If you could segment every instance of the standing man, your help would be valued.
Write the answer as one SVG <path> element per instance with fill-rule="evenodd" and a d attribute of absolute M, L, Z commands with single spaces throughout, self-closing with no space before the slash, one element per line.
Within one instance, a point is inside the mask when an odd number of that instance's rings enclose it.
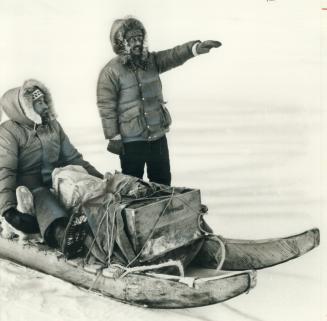
<path fill-rule="evenodd" d="M 144 173 L 144 166 L 147 165 L 147 175 L 150 181 L 163 184 L 170 185 L 171 181 L 169 154 L 166 135 L 171 124 L 171 119 L 163 98 L 161 82 L 159 74 L 181 65 L 189 59 L 197 55 L 209 52 L 213 48 L 221 46 L 219 41 L 192 41 L 168 50 L 150 53 L 147 48 L 146 31 L 142 23 L 134 18 L 128 17 L 114 21 L 110 34 L 110 38 L 113 49 L 117 56 L 108 62 L 101 72 L 98 80 L 97 93 L 97 102 L 105 137 L 109 142 L 107 150 L 120 156 L 122 173 L 142 178 Z"/>

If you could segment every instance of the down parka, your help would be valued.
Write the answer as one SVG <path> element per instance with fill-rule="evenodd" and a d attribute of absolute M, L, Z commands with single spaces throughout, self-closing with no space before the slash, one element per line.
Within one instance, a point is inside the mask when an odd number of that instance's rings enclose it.
<path fill-rule="evenodd" d="M 162 86 L 159 74 L 181 65 L 189 59 L 193 57 L 192 49 L 193 45 L 200 41 L 192 41 L 168 50 L 149 53 L 145 42 L 143 45 L 143 51 L 141 56 L 142 66 L 135 66 L 131 57 L 127 42 L 124 37 L 126 32 L 132 28 L 136 28 L 141 30 L 146 40 L 146 31 L 141 22 L 134 18 L 118 19 L 113 23 L 110 36 L 114 52 L 119 54 L 107 63 L 100 73 L 97 88 L 97 104 L 102 123 L 105 138 L 110 139 L 120 134 L 122 137 L 123 142 L 142 141 L 154 141 L 165 135 L 169 130 L 171 122 L 171 118 L 163 98 L 162 90 Z"/>
<path fill-rule="evenodd" d="M 82 165 L 92 176 L 102 177 L 102 175 L 92 166 L 87 162 L 71 143 L 69 139 L 56 119 L 50 92 L 42 83 L 36 80 L 30 79 L 25 82 L 22 87 L 15 88 L 6 92 L 0 100 L 0 106 L 7 115 L 9 119 L 0 125 L 0 215 L 10 208 L 17 206 L 16 193 L 16 187 L 23 185 L 31 189 L 41 186 L 51 187 L 51 175 L 54 168 L 69 165 Z M 49 107 L 50 122 L 46 125 L 42 125 L 41 117 L 34 111 L 30 94 L 36 86 L 45 94 L 45 100 Z"/>

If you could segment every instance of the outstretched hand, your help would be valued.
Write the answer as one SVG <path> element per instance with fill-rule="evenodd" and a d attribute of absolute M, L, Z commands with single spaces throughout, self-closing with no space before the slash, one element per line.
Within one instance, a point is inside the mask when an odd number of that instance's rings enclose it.
<path fill-rule="evenodd" d="M 208 40 L 199 43 L 196 48 L 196 52 L 199 54 L 202 54 L 207 53 L 213 48 L 217 48 L 221 46 L 222 44 L 221 42 L 212 40 Z"/>

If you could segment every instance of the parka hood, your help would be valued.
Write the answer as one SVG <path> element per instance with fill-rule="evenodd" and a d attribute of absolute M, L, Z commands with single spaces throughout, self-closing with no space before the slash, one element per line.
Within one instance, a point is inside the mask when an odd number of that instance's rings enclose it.
<path fill-rule="evenodd" d="M 44 94 L 44 98 L 49 108 L 49 112 L 50 120 L 55 119 L 56 115 L 54 110 L 52 98 L 50 92 L 43 83 L 34 79 L 26 80 L 22 86 L 8 90 L 0 99 L 0 106 L 6 114 L 8 118 L 20 124 L 25 125 L 32 126 L 36 124 L 42 124 L 41 116 L 34 111 L 31 93 L 35 90 L 36 87 L 40 89 Z"/>
<path fill-rule="evenodd" d="M 123 63 L 128 63 L 131 59 L 130 48 L 126 39 L 126 33 L 131 30 L 141 30 L 143 34 L 143 50 L 141 59 L 146 61 L 148 54 L 147 37 L 147 33 L 145 28 L 141 22 L 137 19 L 130 16 L 120 19 L 115 20 L 112 25 L 110 33 L 110 38 L 111 44 L 115 53 L 121 57 Z"/>

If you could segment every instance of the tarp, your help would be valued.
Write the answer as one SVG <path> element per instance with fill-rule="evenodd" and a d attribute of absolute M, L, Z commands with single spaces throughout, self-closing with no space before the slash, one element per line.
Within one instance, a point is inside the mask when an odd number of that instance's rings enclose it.
<path fill-rule="evenodd" d="M 88 257 L 92 256 L 107 266 L 114 260 L 124 265 L 136 265 L 140 263 L 138 259 L 142 259 L 142 264 L 161 255 L 160 262 L 167 261 L 170 257 L 166 253 L 170 251 L 175 259 L 179 259 L 175 255 L 186 257 L 182 250 L 172 252 L 178 248 L 190 245 L 201 237 L 201 233 L 197 229 L 197 215 L 199 215 L 199 209 L 192 213 L 193 217 L 187 213 L 187 207 L 182 204 L 177 205 L 179 211 L 170 222 L 170 216 L 174 210 L 173 203 L 180 202 L 177 198 L 168 207 L 161 204 L 160 193 L 164 192 L 165 197 L 169 197 L 184 190 L 158 184 L 146 182 L 138 178 L 118 173 L 113 174 L 108 173 L 103 180 L 90 175 L 80 166 L 69 165 L 65 167 L 56 169 L 52 174 L 53 186 L 54 191 L 58 198 L 67 209 L 75 211 L 82 211 L 87 217 L 91 233 L 86 242 L 89 249 Z M 154 206 L 154 212 L 144 213 L 138 215 L 143 217 L 142 230 L 144 243 L 146 251 L 140 251 L 131 240 L 139 231 L 134 228 L 131 232 L 125 224 L 124 208 L 137 201 L 145 201 L 155 203 L 159 195 L 158 206 Z M 160 235 L 161 239 L 171 240 L 169 246 L 159 246 L 155 239 L 151 239 L 151 231 L 155 231 L 156 225 L 146 223 L 148 218 L 153 220 L 156 214 L 158 218 L 156 224 L 160 219 L 166 221 L 165 226 L 156 232 L 168 233 L 169 237 L 165 239 L 165 235 Z M 192 222 L 193 230 L 188 225 L 184 234 L 188 236 L 183 239 L 183 227 L 177 226 L 184 222 Z M 170 224 L 177 224 L 175 229 L 168 228 Z M 175 233 L 177 242 L 172 242 Z M 200 208 L 200 199 L 196 203 Z M 176 228 L 179 229 L 177 235 L 175 232 Z M 161 212 L 155 213 L 155 208 Z M 186 232 L 195 230 L 191 234 Z M 181 212 L 179 207 L 184 208 Z M 170 236 L 172 229 L 174 233 Z"/>

